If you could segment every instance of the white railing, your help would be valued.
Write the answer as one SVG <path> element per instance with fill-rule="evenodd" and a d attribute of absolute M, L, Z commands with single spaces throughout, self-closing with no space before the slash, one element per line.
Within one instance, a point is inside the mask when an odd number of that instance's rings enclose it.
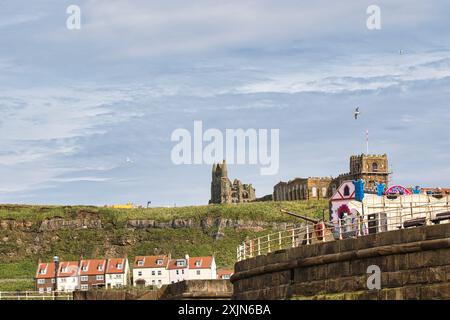
<path fill-rule="evenodd" d="M 36 291 L 0 291 L 0 300 L 73 300 L 73 294 L 70 292 L 58 292 L 44 293 L 40 293 Z"/>
<path fill-rule="evenodd" d="M 260 255 L 264 255 L 274 251 L 284 249 L 321 242 L 331 241 L 350 238 L 354 238 L 371 234 L 418 226 L 449 222 L 450 207 L 447 203 L 439 206 L 422 205 L 416 207 L 407 214 L 400 210 L 394 209 L 389 209 L 364 216 L 348 216 L 333 222 L 321 222 L 314 224 L 309 222 L 299 227 L 269 234 L 245 241 L 237 247 L 237 260 L 240 261 Z"/>

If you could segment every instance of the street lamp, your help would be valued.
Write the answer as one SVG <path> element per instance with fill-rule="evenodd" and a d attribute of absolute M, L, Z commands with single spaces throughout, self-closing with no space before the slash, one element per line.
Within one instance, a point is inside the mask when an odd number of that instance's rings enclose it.
<path fill-rule="evenodd" d="M 55 267 L 54 285 L 54 290 L 55 298 L 57 295 L 57 276 L 59 268 L 59 257 L 54 255 L 53 260 Z"/>

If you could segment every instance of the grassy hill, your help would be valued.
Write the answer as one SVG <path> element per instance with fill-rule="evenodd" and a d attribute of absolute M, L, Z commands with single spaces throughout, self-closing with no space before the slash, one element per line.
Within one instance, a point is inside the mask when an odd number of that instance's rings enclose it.
<path fill-rule="evenodd" d="M 280 207 L 313 217 L 322 217 L 323 211 L 328 208 L 328 202 L 323 200 L 280 202 L 259 202 L 235 205 L 218 205 L 139 209 L 117 209 L 87 206 L 50 206 L 0 205 L 0 291 L 33 289 L 33 278 L 38 259 L 50 262 L 53 255 L 58 255 L 63 260 L 78 260 L 81 255 L 86 258 L 122 256 L 127 255 L 131 262 L 135 255 L 147 255 L 170 252 L 174 256 L 183 256 L 186 252 L 193 256 L 214 254 L 219 267 L 232 267 L 235 261 L 236 246 L 245 239 L 272 232 L 277 228 L 282 228 L 285 223 L 299 223 L 299 220 L 280 213 Z"/>

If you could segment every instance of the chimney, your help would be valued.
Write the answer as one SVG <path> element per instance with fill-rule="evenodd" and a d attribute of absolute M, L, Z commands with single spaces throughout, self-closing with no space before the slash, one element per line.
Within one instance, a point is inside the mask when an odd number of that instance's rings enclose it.
<path fill-rule="evenodd" d="M 189 260 L 189 255 L 187 253 L 185 256 L 186 261 L 187 260 Z"/>

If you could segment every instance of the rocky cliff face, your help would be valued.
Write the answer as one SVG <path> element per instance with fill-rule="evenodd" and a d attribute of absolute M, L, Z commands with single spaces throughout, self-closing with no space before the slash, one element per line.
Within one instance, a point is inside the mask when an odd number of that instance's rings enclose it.
<path fill-rule="evenodd" d="M 260 231 L 269 228 L 277 230 L 284 230 L 291 227 L 294 224 L 286 223 L 281 223 L 261 221 L 255 221 L 239 219 L 215 218 L 205 218 L 197 221 L 193 219 L 174 219 L 167 221 L 161 221 L 149 219 L 142 219 L 128 220 L 125 224 L 125 228 L 132 229 L 173 228 L 171 229 L 188 228 L 199 228 L 203 230 L 211 228 L 230 228 L 243 230 Z M 45 219 L 41 222 L 36 223 L 29 221 L 10 219 L 6 219 L 0 220 L 0 230 L 12 230 L 25 231 L 37 230 L 40 232 L 51 231 L 55 231 L 67 229 L 75 230 L 84 229 L 102 229 L 106 226 L 99 217 L 80 217 L 73 219 L 58 217 L 53 218 Z"/>

